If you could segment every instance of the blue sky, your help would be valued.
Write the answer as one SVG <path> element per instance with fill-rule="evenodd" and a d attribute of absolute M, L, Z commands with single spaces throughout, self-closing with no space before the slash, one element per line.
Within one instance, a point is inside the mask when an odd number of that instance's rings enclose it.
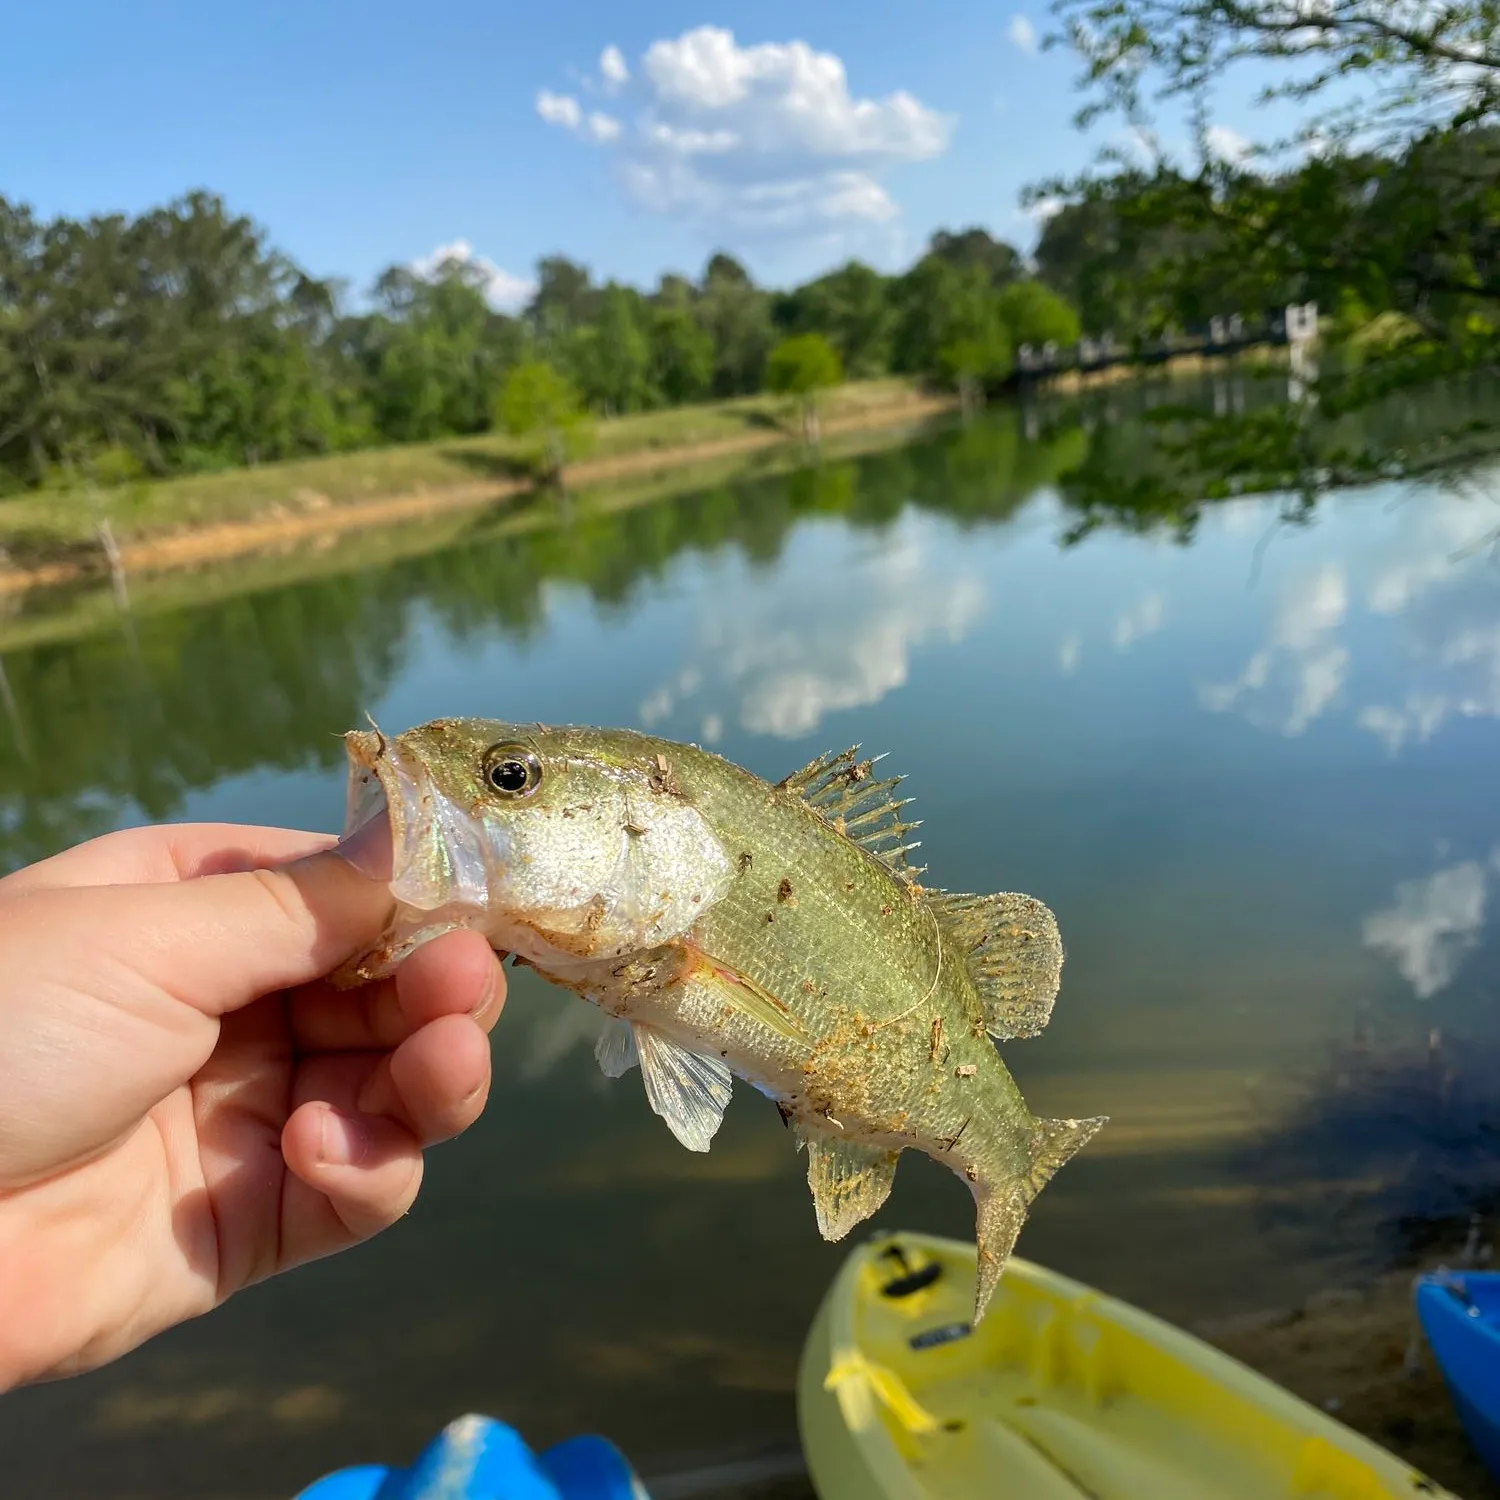
<path fill-rule="evenodd" d="M 496 268 L 496 297 L 517 296 L 539 256 L 558 251 L 586 262 L 596 274 L 650 285 L 667 268 L 696 274 L 713 248 L 729 248 L 770 284 L 789 284 L 855 254 L 892 270 L 909 262 L 934 228 L 979 224 L 1025 247 L 1035 235 L 1017 200 L 1026 182 L 1084 165 L 1092 147 L 1071 128 L 1073 60 L 1064 52 L 1038 53 L 1027 39 L 1048 29 L 1043 3 L 990 9 L 965 0 L 883 0 L 821 8 L 775 0 L 704 7 L 674 0 L 558 0 L 549 6 L 460 0 L 424 9 L 391 0 L 233 3 L 65 1 L 11 10 L 5 29 L 15 66 L 0 99 L 0 193 L 47 214 L 139 210 L 199 185 L 218 192 L 314 274 L 347 276 L 360 289 L 382 268 L 460 241 Z M 1245 107 L 1224 126 L 1247 131 L 1255 122 Z"/>

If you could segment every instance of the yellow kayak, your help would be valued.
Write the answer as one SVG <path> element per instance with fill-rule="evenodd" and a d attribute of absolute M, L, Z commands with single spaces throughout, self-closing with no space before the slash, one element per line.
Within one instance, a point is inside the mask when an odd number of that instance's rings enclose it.
<path fill-rule="evenodd" d="M 968 1243 L 906 1233 L 877 1237 L 849 1255 L 816 1315 L 802 1354 L 797 1387 L 801 1444 L 820 1500 L 1417 1500 L 1456 1499 L 1379 1447 L 1229 1357 L 1151 1315 L 1025 1260 L 1012 1257 L 985 1319 L 971 1332 L 976 1250 Z"/>

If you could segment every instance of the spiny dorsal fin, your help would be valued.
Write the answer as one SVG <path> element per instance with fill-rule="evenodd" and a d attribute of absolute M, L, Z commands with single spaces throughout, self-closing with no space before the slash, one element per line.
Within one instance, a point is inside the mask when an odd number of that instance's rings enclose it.
<path fill-rule="evenodd" d="M 881 1207 L 890 1193 L 899 1153 L 882 1148 L 865 1146 L 833 1136 L 798 1132 L 808 1151 L 808 1182 L 813 1196 L 819 1230 L 825 1240 L 837 1241 Z"/>
<path fill-rule="evenodd" d="M 1030 1203 L 1058 1170 L 1108 1121 L 1106 1116 L 1085 1119 L 1037 1119 L 1032 1151 L 1032 1166 L 1026 1178 L 1026 1200 Z"/>
<path fill-rule="evenodd" d="M 920 826 L 920 821 L 904 821 L 900 812 L 912 799 L 897 799 L 892 795 L 904 778 L 872 779 L 872 769 L 880 757 L 859 760 L 858 746 L 822 756 L 780 782 L 780 787 L 797 795 L 841 833 L 884 862 L 894 873 L 912 880 L 923 872 L 909 863 L 906 856 L 920 845 L 920 841 L 906 841 L 906 836 Z"/>
<path fill-rule="evenodd" d="M 1059 986 L 1063 955 L 1056 921 L 1049 908 L 1032 897 L 1011 893 L 983 896 L 930 890 L 926 895 L 955 950 L 964 958 L 981 1000 L 988 1032 L 999 1041 L 1036 1036 L 1046 1026 Z"/>

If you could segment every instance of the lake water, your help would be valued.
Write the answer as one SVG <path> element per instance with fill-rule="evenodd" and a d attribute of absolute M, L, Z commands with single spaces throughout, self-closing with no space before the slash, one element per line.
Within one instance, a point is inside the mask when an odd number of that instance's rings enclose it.
<path fill-rule="evenodd" d="M 1039 1197 L 1020 1252 L 1187 1322 L 1283 1305 L 1388 1261 L 1424 1222 L 1465 1213 L 1495 1188 L 1497 940 L 1490 919 L 1500 873 L 1500 574 L 1489 542 L 1500 508 L 1481 491 L 1375 489 L 1333 497 L 1303 526 L 1280 525 L 1274 500 L 1235 501 L 1205 511 L 1189 543 L 1106 527 L 1063 547 L 1076 519 L 1051 483 L 1072 449 L 1024 442 L 1004 414 L 900 448 L 621 509 L 598 496 L 517 533 L 475 516 L 441 550 L 290 585 L 275 579 L 204 605 L 149 608 L 72 633 L 25 614 L 10 622 L 0 702 L 0 867 L 11 867 L 96 831 L 153 819 L 229 819 L 336 828 L 342 813 L 341 733 L 370 712 L 389 730 L 443 714 L 630 724 L 705 743 L 774 780 L 826 750 L 859 741 L 911 777 L 933 884 L 1034 892 L 1057 911 L 1069 955 L 1051 1027 L 1005 1055 L 1039 1114 L 1112 1116 L 1110 1125 Z M 708 1156 L 684 1152 L 647 1108 L 637 1073 L 608 1084 L 592 1061 L 593 1010 L 519 971 L 495 1043 L 493 1103 L 466 1138 L 435 1153 L 417 1210 L 371 1246 L 283 1277 L 100 1373 L 0 1401 L 7 1495 L 269 1500 L 344 1462 L 405 1459 L 448 1418 L 472 1408 L 514 1421 L 537 1443 L 586 1429 L 610 1433 L 647 1473 L 795 1441 L 792 1383 L 802 1333 L 843 1251 L 819 1241 L 800 1160 L 770 1103 L 742 1087 Z M 911 1155 L 877 1224 L 971 1235 L 973 1210 L 959 1180 Z"/>

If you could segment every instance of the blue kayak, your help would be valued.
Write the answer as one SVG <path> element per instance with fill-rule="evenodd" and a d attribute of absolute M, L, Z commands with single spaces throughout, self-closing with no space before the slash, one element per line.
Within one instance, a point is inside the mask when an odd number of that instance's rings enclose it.
<path fill-rule="evenodd" d="M 1417 1315 L 1470 1442 L 1489 1472 L 1500 1481 L 1500 1272 L 1455 1272 L 1443 1270 L 1417 1278 L 1414 1294 Z"/>
<path fill-rule="evenodd" d="M 601 1437 L 579 1436 L 535 1454 L 513 1428 L 485 1416 L 467 1415 L 452 1422 L 428 1444 L 409 1468 L 363 1465 L 342 1469 L 321 1479 L 299 1493 L 294 1500 L 651 1500 L 646 1490 L 618 1449 Z"/>

